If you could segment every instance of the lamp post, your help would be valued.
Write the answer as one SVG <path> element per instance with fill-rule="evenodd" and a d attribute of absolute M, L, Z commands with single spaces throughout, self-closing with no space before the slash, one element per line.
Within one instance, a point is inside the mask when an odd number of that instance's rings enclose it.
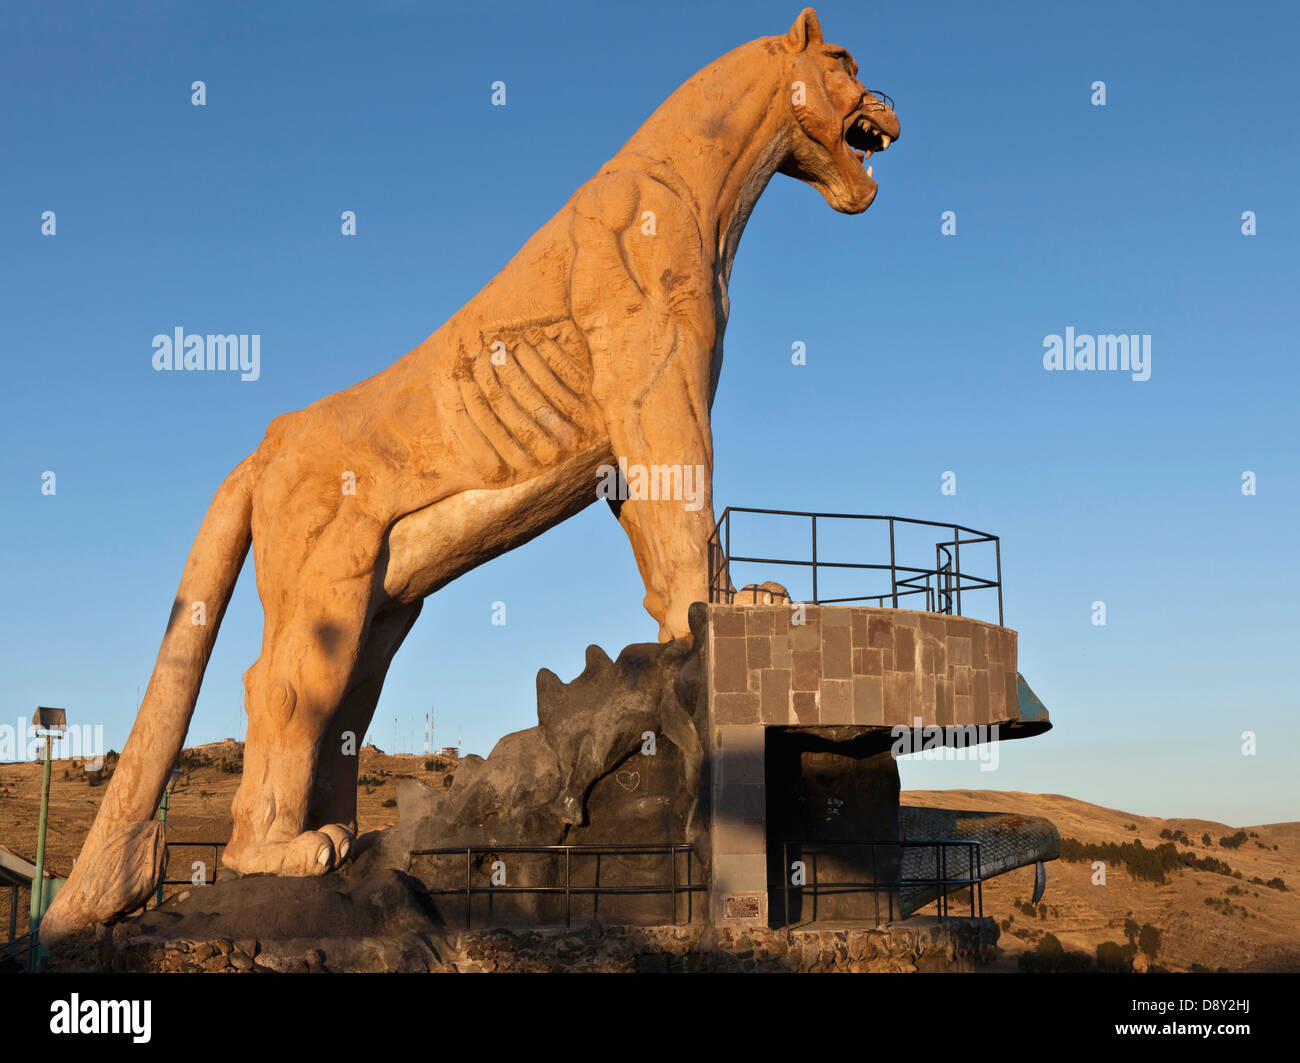
<path fill-rule="evenodd" d="M 44 735 L 44 756 L 35 871 L 31 887 L 31 902 L 29 922 L 29 931 L 33 935 L 29 956 L 29 970 L 35 970 L 38 962 L 37 934 L 44 911 L 44 863 L 52 764 L 52 739 L 66 732 L 66 711 L 60 708 L 38 707 L 33 715 L 32 722 L 36 735 Z"/>
<path fill-rule="evenodd" d="M 168 779 L 161 801 L 159 817 L 165 836 L 167 816 L 170 804 L 170 798 L 183 773 L 177 768 L 173 768 Z M 156 905 L 162 905 L 164 884 L 160 879 L 157 889 Z"/>

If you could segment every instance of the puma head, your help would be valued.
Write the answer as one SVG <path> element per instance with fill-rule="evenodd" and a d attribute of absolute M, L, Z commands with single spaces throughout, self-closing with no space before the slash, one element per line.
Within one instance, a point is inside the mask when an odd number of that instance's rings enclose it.
<path fill-rule="evenodd" d="M 816 12 L 809 7 L 802 12 L 784 37 L 775 39 L 785 50 L 787 67 L 785 85 L 794 118 L 790 152 L 779 171 L 814 186 L 834 210 L 851 214 L 861 213 L 870 206 L 878 190 L 867 163 L 872 155 L 888 148 L 899 136 L 899 121 L 888 98 L 864 87 L 857 77 L 858 66 L 846 48 L 825 44 Z"/>

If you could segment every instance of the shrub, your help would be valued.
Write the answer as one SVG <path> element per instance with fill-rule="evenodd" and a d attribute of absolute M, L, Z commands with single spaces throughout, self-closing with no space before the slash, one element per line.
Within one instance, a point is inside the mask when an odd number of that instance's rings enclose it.
<path fill-rule="evenodd" d="M 1065 973 L 1078 973 L 1090 970 L 1092 965 L 1091 958 L 1084 953 L 1073 951 L 1067 951 L 1053 963 L 1046 967 L 1046 971 Z"/>
<path fill-rule="evenodd" d="M 1021 971 L 1038 973 L 1061 972 L 1076 972 L 1088 970 L 1091 965 L 1091 959 L 1082 953 L 1065 950 L 1057 937 L 1050 933 L 1045 933 L 1039 941 L 1034 951 L 1023 953 L 1018 962 L 1018 966 Z"/>
<path fill-rule="evenodd" d="M 1280 877 L 1275 877 L 1264 883 L 1267 887 L 1282 891 L 1287 891 L 1288 888 L 1283 879 Z"/>
<path fill-rule="evenodd" d="M 1097 946 L 1095 952 L 1097 968 L 1101 971 L 1111 973 L 1131 973 L 1133 968 L 1134 945 L 1121 945 L 1115 942 L 1103 942 Z"/>
<path fill-rule="evenodd" d="M 1238 830 L 1235 834 L 1228 836 L 1219 838 L 1219 846 L 1223 848 L 1232 849 L 1238 848 L 1247 840 L 1248 836 L 1246 832 Z"/>
<path fill-rule="evenodd" d="M 1239 873 L 1234 872 L 1228 864 L 1213 857 L 1208 856 L 1199 858 L 1190 852 L 1182 854 L 1182 860 L 1185 866 L 1227 876 L 1235 876 L 1240 877 Z"/>
<path fill-rule="evenodd" d="M 1205 897 L 1205 903 L 1226 916 L 1237 914 L 1244 918 L 1251 917 L 1251 913 L 1243 906 L 1236 906 L 1230 901 L 1225 898 Z"/>
<path fill-rule="evenodd" d="M 182 770 L 188 772 L 200 767 L 208 766 L 212 762 L 210 756 L 195 750 L 182 750 L 176 765 Z"/>
<path fill-rule="evenodd" d="M 397 803 L 394 798 L 387 798 L 382 803 L 382 807 L 395 807 Z"/>
<path fill-rule="evenodd" d="M 1203 845 L 1209 847 L 1212 843 L 1212 837 L 1208 832 L 1204 832 L 1201 839 Z"/>
<path fill-rule="evenodd" d="M 1102 860 L 1109 864 L 1123 866 L 1132 877 L 1162 885 L 1167 883 L 1167 873 L 1182 866 L 1186 866 L 1228 875 L 1233 873 L 1226 863 L 1208 857 L 1199 859 L 1189 852 L 1180 852 L 1173 842 L 1165 842 L 1153 848 L 1145 847 L 1139 838 L 1130 843 L 1083 843 L 1076 839 L 1066 837 L 1061 839 L 1061 859 L 1073 862 L 1087 862 Z"/>
<path fill-rule="evenodd" d="M 1138 942 L 1141 951 L 1152 959 L 1156 958 L 1162 943 L 1162 936 L 1160 930 L 1152 924 L 1144 924 L 1140 930 Z"/>

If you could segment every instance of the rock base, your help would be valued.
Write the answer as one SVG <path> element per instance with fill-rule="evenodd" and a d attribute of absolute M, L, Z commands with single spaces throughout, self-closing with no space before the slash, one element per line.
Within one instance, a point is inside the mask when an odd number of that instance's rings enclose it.
<path fill-rule="evenodd" d="M 271 941 L 219 938 L 208 942 L 131 933 L 127 924 L 69 941 L 51 957 L 48 969 L 60 971 L 219 973 L 302 973 L 327 972 L 408 973 L 596 973 L 791 972 L 832 973 L 974 971 L 986 964 L 995 952 L 998 930 L 993 919 L 917 919 L 879 927 L 783 931 L 717 929 L 702 924 L 674 927 L 611 926 L 562 929 L 411 932 L 391 937 L 294 938 Z"/>

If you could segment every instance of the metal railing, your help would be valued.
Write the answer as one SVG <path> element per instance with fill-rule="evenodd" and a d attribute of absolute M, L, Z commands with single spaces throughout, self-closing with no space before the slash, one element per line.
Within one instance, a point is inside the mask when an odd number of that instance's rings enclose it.
<path fill-rule="evenodd" d="M 491 845 L 443 847 L 410 851 L 412 857 L 465 855 L 465 882 L 463 886 L 427 888 L 429 895 L 464 895 L 466 904 L 466 929 L 472 929 L 472 898 L 476 895 L 507 895 L 514 894 L 563 895 L 565 899 L 565 928 L 572 925 L 572 896 L 582 896 L 669 894 L 671 899 L 671 925 L 677 925 L 678 896 L 684 894 L 689 899 L 692 894 L 708 889 L 705 885 L 693 883 L 693 845 L 681 843 L 639 845 Z M 596 876 L 599 880 L 599 857 L 604 856 L 648 855 L 668 854 L 671 867 L 670 878 L 666 883 L 606 886 L 598 885 L 573 885 L 572 880 L 572 857 L 577 856 L 597 856 Z M 547 854 L 563 859 L 563 885 L 550 886 L 473 885 L 473 858 L 475 854 L 493 856 L 507 853 L 530 854 Z M 677 859 L 680 853 L 686 854 L 686 881 L 678 882 Z"/>
<path fill-rule="evenodd" d="M 983 917 L 982 892 L 982 870 L 979 841 L 963 840 L 907 840 L 782 842 L 782 856 L 785 927 L 791 929 L 790 904 L 792 890 L 800 891 L 801 897 L 865 892 L 871 890 L 873 897 L 875 923 L 880 924 L 880 892 L 887 893 L 889 921 L 894 920 L 893 895 L 905 887 L 934 886 L 938 895 L 936 902 L 938 918 L 950 918 L 949 893 L 970 887 L 971 918 Z M 805 857 L 821 855 L 822 849 L 870 846 L 872 879 L 868 882 L 840 881 L 816 882 L 816 861 L 807 861 Z M 938 878 L 898 878 L 892 881 L 878 881 L 877 849 L 881 846 L 896 848 L 925 848 L 935 850 Z M 965 848 L 968 866 L 966 877 L 950 877 L 947 873 L 946 851 L 951 847 Z M 797 847 L 806 872 L 814 876 L 802 885 L 792 885 L 790 851 L 792 847 Z"/>
<path fill-rule="evenodd" d="M 899 608 L 899 600 L 914 595 L 923 595 L 924 611 L 961 616 L 963 592 L 996 589 L 999 627 L 1003 625 L 1000 549 L 1000 538 L 954 523 L 920 520 L 884 515 L 839 514 L 740 507 L 725 508 L 709 541 L 709 602 L 734 604 L 738 592 L 730 580 L 731 562 L 794 566 L 811 569 L 812 593 L 810 604 L 874 603 L 880 607 Z M 737 513 L 804 518 L 810 520 L 811 552 L 810 557 L 788 558 L 757 557 L 732 553 L 732 515 Z M 889 537 L 889 562 L 825 561 L 818 553 L 818 521 L 887 521 Z M 889 591 L 852 597 L 824 598 L 819 595 L 818 572 L 826 569 L 889 572 Z M 934 544 L 935 560 L 933 568 L 899 564 L 895 536 L 899 525 L 939 528 L 951 532 L 951 539 L 941 539 Z M 961 570 L 961 548 L 992 543 L 995 555 L 995 574 L 992 579 Z"/>
<path fill-rule="evenodd" d="M 0 966 L 7 964 L 13 964 L 18 965 L 20 970 L 29 970 L 31 965 L 31 953 L 39 947 L 38 931 L 27 933 L 12 939 L 0 946 Z"/>
<path fill-rule="evenodd" d="M 226 841 L 189 841 L 185 842 L 166 842 L 165 847 L 168 854 L 168 865 L 170 866 L 171 850 L 177 848 L 212 848 L 213 858 L 209 874 L 202 883 L 193 883 L 192 878 L 164 879 L 158 883 L 158 890 L 168 886 L 184 886 L 190 888 L 215 884 L 220 867 L 220 851 L 229 843 Z M 152 891 L 149 898 L 147 898 L 142 910 L 148 910 L 150 900 L 158 895 Z"/>

